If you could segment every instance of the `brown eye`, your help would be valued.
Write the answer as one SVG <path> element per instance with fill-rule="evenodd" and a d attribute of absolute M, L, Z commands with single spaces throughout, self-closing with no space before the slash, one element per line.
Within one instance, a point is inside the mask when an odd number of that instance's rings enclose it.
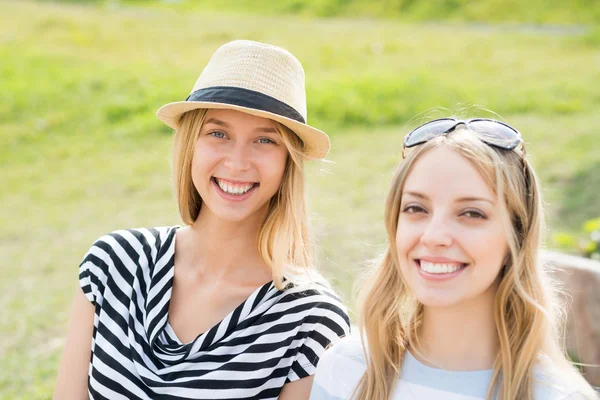
<path fill-rule="evenodd" d="M 417 205 L 410 205 L 406 207 L 403 210 L 404 213 L 412 214 L 420 212 L 424 212 L 425 210 L 421 207 Z"/>
<path fill-rule="evenodd" d="M 470 219 L 486 219 L 487 217 L 482 213 L 478 211 L 474 210 L 468 210 L 461 214 L 461 215 L 466 217 Z"/>

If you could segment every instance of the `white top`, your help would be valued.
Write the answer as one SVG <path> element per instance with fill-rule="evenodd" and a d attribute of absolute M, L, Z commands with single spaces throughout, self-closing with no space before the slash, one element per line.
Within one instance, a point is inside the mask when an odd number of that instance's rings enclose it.
<path fill-rule="evenodd" d="M 489 370 L 465 371 L 451 371 L 433 368 L 420 362 L 408 351 L 403 362 L 400 379 L 392 396 L 392 400 L 414 400 L 418 399 L 453 400 L 482 400 L 486 398 L 493 371 Z M 322 356 L 318 365 L 310 400 L 342 400 L 351 399 L 352 394 L 365 370 L 366 365 L 360 339 L 356 337 L 348 337 L 337 343 Z M 536 376 L 533 400 L 574 400 L 587 399 L 584 395 L 578 392 L 569 391 L 558 379 L 550 379 L 551 374 L 542 372 L 541 368 L 536 368 Z"/>

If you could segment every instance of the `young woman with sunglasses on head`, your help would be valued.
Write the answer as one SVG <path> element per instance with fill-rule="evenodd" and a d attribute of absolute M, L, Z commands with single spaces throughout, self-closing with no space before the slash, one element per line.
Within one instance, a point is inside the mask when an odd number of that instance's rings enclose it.
<path fill-rule="evenodd" d="M 326 348 L 350 331 L 347 311 L 314 268 L 305 203 L 303 160 L 324 157 L 329 149 L 328 135 L 306 124 L 306 106 L 303 68 L 295 57 L 282 48 L 249 41 L 234 41 L 219 48 L 203 71 L 186 101 L 167 104 L 158 111 L 159 118 L 175 130 L 173 158 L 173 177 L 181 218 L 187 226 L 115 231 L 96 240 L 78 269 L 80 284 L 75 297 L 70 326 L 56 386 L 55 399 L 251 399 L 308 399 L 316 364 Z"/>
<path fill-rule="evenodd" d="M 596 394 L 560 350 L 554 287 L 538 261 L 543 225 L 542 201 L 536 175 L 526 159 L 523 141 L 518 131 L 503 123 L 484 119 L 464 121 L 447 118 L 424 124 L 406 136 L 403 151 L 414 147 L 398 166 L 387 196 L 385 216 L 389 247 L 362 292 L 360 314 L 362 342 L 356 338 L 344 339 L 321 357 L 310 400 L 332 400 L 347 399 L 370 400 L 452 399 L 551 400 L 596 398 Z"/>

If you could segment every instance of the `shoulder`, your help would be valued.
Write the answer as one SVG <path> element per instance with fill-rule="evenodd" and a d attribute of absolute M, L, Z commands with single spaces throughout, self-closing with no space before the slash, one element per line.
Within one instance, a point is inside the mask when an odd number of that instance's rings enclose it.
<path fill-rule="evenodd" d="M 351 335 L 341 340 L 326 351 L 321 357 L 316 373 L 314 384 L 314 391 L 323 394 L 323 398 L 349 398 L 355 389 L 366 368 L 365 358 L 361 341 L 357 335 Z"/>
<path fill-rule="evenodd" d="M 174 236 L 175 230 L 179 227 L 173 227 L 140 228 L 126 229 L 121 229 L 110 232 L 101 236 L 95 240 L 90 249 L 99 248 L 108 251 L 117 251 L 121 248 L 131 247 L 136 248 L 147 246 L 156 246 L 161 247 L 164 241 L 169 239 L 169 236 Z"/>
<path fill-rule="evenodd" d="M 333 291 L 325 286 L 316 283 L 314 284 L 288 285 L 282 292 L 278 302 L 278 306 L 285 306 L 286 310 L 291 313 L 297 312 L 303 314 L 306 320 L 312 320 L 328 326 L 340 336 L 344 336 L 348 334 L 350 329 L 350 321 L 347 309 Z"/>
<path fill-rule="evenodd" d="M 269 312 L 269 318 L 276 318 L 279 324 L 287 326 L 286 331 L 293 335 L 293 341 L 289 344 L 295 351 L 288 381 L 294 381 L 314 374 L 322 356 L 330 346 L 336 343 L 350 332 L 350 322 L 346 308 L 334 294 L 325 288 L 316 287 L 312 285 L 296 284 L 289 283 L 283 290 L 277 292 L 277 297 Z"/>
<path fill-rule="evenodd" d="M 574 371 L 564 371 L 555 366 L 553 363 L 546 358 L 542 358 L 534 370 L 534 400 L 587 400 L 600 399 L 600 396 L 584 391 L 580 384 L 584 380 Z"/>
<path fill-rule="evenodd" d="M 95 240 L 89 250 L 100 249 L 112 253 L 121 253 L 124 251 L 132 255 L 130 250 L 142 251 L 163 250 L 173 241 L 178 226 L 170 227 L 142 228 L 124 229 L 116 230 L 101 236 Z"/>
<path fill-rule="evenodd" d="M 137 272 L 141 269 L 146 269 L 161 257 L 168 258 L 170 253 L 174 251 L 173 247 L 175 232 L 178 227 L 160 227 L 156 228 L 139 228 L 113 231 L 96 239 L 87 251 L 79 266 L 79 277 L 80 285 L 91 302 L 95 303 L 108 284 L 110 278 L 121 287 L 131 285 Z"/>
<path fill-rule="evenodd" d="M 130 246 L 132 247 L 149 246 L 156 246 L 161 247 L 162 244 L 171 237 L 171 240 L 178 226 L 172 227 L 137 228 L 116 230 L 99 237 L 93 244 L 92 247 L 96 246 L 103 247 L 114 248 Z"/>
<path fill-rule="evenodd" d="M 117 230 L 104 235 L 95 240 L 85 255 L 80 267 L 88 266 L 99 268 L 105 271 L 109 268 L 121 265 L 136 264 L 142 259 L 149 261 L 157 258 L 158 254 L 163 254 L 172 247 L 171 245 L 175 233 L 176 227 L 159 227 L 157 228 L 141 228 L 121 230 Z"/>

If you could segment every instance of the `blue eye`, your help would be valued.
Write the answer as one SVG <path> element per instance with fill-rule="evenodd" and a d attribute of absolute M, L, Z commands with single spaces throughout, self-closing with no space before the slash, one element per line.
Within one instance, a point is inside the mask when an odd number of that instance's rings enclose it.
<path fill-rule="evenodd" d="M 213 136 L 217 138 L 225 138 L 225 133 L 224 133 L 220 131 L 211 131 L 213 132 L 209 132 L 209 135 Z"/>
<path fill-rule="evenodd" d="M 269 138 L 262 138 L 258 139 L 258 142 L 264 144 L 275 144 L 277 143 L 273 140 Z"/>

